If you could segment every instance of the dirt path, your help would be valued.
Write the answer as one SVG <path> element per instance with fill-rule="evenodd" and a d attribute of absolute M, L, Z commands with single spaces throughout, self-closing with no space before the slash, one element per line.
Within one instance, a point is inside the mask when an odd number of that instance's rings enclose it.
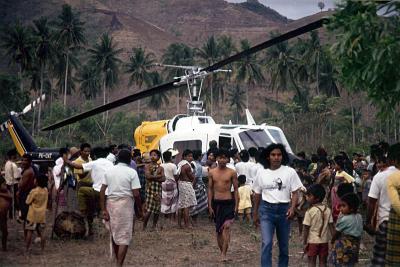
<path fill-rule="evenodd" d="M 182 230 L 175 227 L 163 231 L 143 232 L 139 226 L 134 234 L 133 243 L 130 247 L 125 262 L 125 266 L 249 266 L 259 266 L 260 240 L 260 235 L 251 227 L 235 222 L 232 231 L 231 244 L 229 249 L 228 256 L 231 260 L 226 264 L 219 263 L 219 255 L 214 234 L 215 230 L 214 225 L 205 218 L 200 218 L 198 227 L 193 230 Z M 9 243 L 8 252 L 0 252 L 0 266 L 97 266 L 112 266 L 108 257 L 109 253 L 109 238 L 108 233 L 99 221 L 96 221 L 96 233 L 93 240 L 70 240 L 66 241 L 50 239 L 50 228 L 46 229 L 47 241 L 45 255 L 40 255 L 40 245 L 35 243 L 32 247 L 32 254 L 29 258 L 23 255 L 24 248 L 22 226 L 14 221 L 9 221 Z M 306 266 L 306 258 L 302 258 L 302 249 L 301 240 L 298 234 L 296 223 L 293 223 L 290 244 L 290 266 Z M 369 254 L 371 250 L 371 239 L 367 237 L 365 243 L 366 249 L 361 252 L 360 264 L 364 265 L 368 262 Z M 274 245 L 273 253 L 276 260 L 277 245 Z"/>

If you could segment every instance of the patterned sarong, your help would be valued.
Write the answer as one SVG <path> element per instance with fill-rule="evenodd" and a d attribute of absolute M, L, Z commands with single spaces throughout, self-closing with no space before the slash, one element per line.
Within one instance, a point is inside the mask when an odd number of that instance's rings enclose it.
<path fill-rule="evenodd" d="M 352 236 L 347 235 L 343 235 L 338 239 L 336 240 L 332 248 L 331 260 L 334 266 L 354 266 L 358 262 L 360 243 L 360 239 Z"/>
<path fill-rule="evenodd" d="M 208 203 L 206 186 L 202 183 L 196 183 L 194 187 L 195 194 L 197 202 L 197 205 L 192 207 L 190 210 L 190 216 L 196 215 L 205 210 L 208 208 Z"/>
<path fill-rule="evenodd" d="M 107 201 L 107 209 L 109 213 L 110 217 L 109 225 L 111 234 L 116 245 L 129 245 L 132 239 L 133 222 L 134 212 L 134 203 L 132 197 L 125 197 L 123 198 L 116 198 L 118 199 L 108 198 Z"/>
<path fill-rule="evenodd" d="M 161 209 L 161 203 L 162 191 L 161 184 L 160 182 L 152 181 L 147 181 L 146 188 L 146 203 L 147 211 L 155 214 L 159 214 Z"/>
<path fill-rule="evenodd" d="M 391 209 L 389 217 L 387 234 L 387 238 L 386 261 L 386 266 L 400 266 L 400 215 L 395 212 L 394 209 Z"/>
<path fill-rule="evenodd" d="M 375 238 L 375 242 L 373 248 L 373 256 L 371 260 L 371 266 L 385 266 L 386 247 L 387 241 L 387 227 L 388 223 L 389 222 L 385 221 L 379 225 L 377 232 L 376 230 Z"/>
<path fill-rule="evenodd" d="M 191 182 L 183 181 L 179 181 L 178 184 L 179 194 L 178 207 L 179 209 L 188 208 L 197 205 L 196 195 Z"/>
<path fill-rule="evenodd" d="M 177 211 L 178 205 L 178 191 L 177 184 L 174 180 L 168 179 L 166 181 L 162 183 L 162 190 L 161 209 L 161 213 L 166 214 L 174 213 Z"/>

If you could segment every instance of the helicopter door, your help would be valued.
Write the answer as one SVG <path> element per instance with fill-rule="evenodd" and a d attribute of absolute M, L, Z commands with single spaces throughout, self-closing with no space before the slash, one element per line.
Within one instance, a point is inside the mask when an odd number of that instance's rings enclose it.
<path fill-rule="evenodd" d="M 189 149 L 193 151 L 196 150 L 202 150 L 202 141 L 200 140 L 187 140 L 183 141 L 175 141 L 173 144 L 173 149 L 178 150 L 179 154 L 175 157 L 177 163 L 178 162 L 182 159 L 182 154 L 184 150 Z"/>

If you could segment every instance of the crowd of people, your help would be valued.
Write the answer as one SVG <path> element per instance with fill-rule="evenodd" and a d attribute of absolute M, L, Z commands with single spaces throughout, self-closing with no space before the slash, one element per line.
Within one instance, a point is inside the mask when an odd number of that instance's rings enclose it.
<path fill-rule="evenodd" d="M 46 210 L 55 210 L 54 217 L 64 211 L 79 210 L 87 225 L 86 237 L 90 239 L 94 235 L 93 220 L 100 217 L 112 236 L 112 247 L 118 266 L 123 264 L 136 225 L 140 220 L 144 231 L 162 230 L 173 225 L 188 229 L 196 227 L 198 215 L 205 214 L 214 220 L 217 241 L 222 261 L 226 261 L 231 232 L 230 226 L 237 219 L 245 224 L 253 224 L 261 229 L 261 266 L 272 266 L 273 237 L 276 233 L 279 251 L 278 266 L 289 266 L 289 254 L 290 224 L 292 220 L 297 220 L 309 266 L 325 266 L 329 263 L 335 266 L 353 266 L 357 264 L 365 233 L 375 236 L 371 266 L 400 266 L 400 144 L 389 145 L 384 142 L 371 146 L 369 155 L 365 157 L 355 152 L 351 159 L 344 151 L 332 157 L 321 147 L 308 159 L 303 152 L 290 156 L 282 144 L 272 144 L 264 148 L 252 148 L 240 151 L 232 148 L 217 148 L 217 141 L 210 141 L 208 152 L 168 149 L 162 153 L 155 149 L 145 153 L 126 145 L 112 145 L 106 148 L 93 148 L 87 143 L 81 144 L 80 148 L 60 149 L 60 156 L 52 167 L 34 165 L 29 155 L 25 155 L 19 160 L 15 149 L 8 152 L 3 176 L 0 180 L 0 219 L 3 251 L 7 249 L 7 218 L 14 218 L 23 225 L 27 253 L 31 250 L 32 234 L 36 231 L 43 251 L 45 247 Z M 152 226 L 148 229 L 149 220 Z"/>

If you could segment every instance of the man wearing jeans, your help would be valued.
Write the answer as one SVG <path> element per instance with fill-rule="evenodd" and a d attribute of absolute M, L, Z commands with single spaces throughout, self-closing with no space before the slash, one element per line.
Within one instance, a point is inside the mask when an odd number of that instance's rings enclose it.
<path fill-rule="evenodd" d="M 261 262 L 261 266 L 266 267 L 272 266 L 272 249 L 274 232 L 276 231 L 279 247 L 279 260 L 278 267 L 288 266 L 289 257 L 288 256 L 288 246 L 290 230 L 290 224 L 289 220 L 294 216 L 294 212 L 298 197 L 297 191 L 303 186 L 295 170 L 285 165 L 289 160 L 287 152 L 282 144 L 271 144 L 260 153 L 260 162 L 264 168 L 259 169 L 253 183 L 253 190 L 255 193 L 255 203 L 253 217 L 256 227 L 261 224 L 262 241 Z"/>

